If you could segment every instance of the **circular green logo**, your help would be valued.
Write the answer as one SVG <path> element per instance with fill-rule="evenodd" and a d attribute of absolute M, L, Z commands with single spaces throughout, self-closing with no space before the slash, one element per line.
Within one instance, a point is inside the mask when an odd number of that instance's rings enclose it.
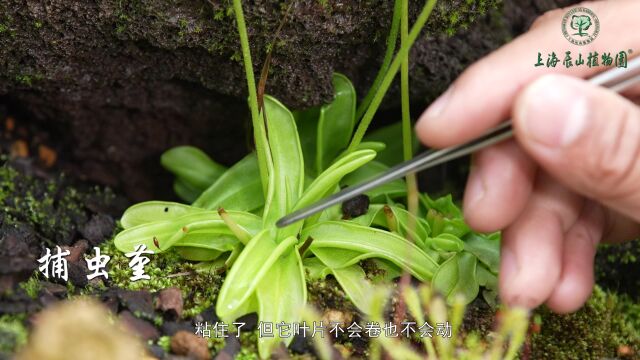
<path fill-rule="evenodd" d="M 584 7 L 576 7 L 568 11 L 564 16 L 562 22 L 562 32 L 566 39 L 573 44 L 581 46 L 591 43 L 599 35 L 600 29 L 600 23 L 598 18 L 592 10 Z"/>

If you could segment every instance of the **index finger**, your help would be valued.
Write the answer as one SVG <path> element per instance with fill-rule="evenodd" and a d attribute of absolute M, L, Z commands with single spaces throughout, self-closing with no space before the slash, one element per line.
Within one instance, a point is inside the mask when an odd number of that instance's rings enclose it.
<path fill-rule="evenodd" d="M 581 46 L 575 45 L 567 40 L 563 34 L 562 27 L 563 18 L 570 8 L 555 10 L 545 15 L 526 33 L 469 67 L 440 98 L 433 103 L 421 116 L 416 126 L 417 135 L 424 144 L 434 147 L 445 147 L 468 141 L 483 134 L 486 130 L 507 119 L 511 112 L 512 104 L 520 90 L 535 79 L 550 72 L 563 73 L 582 78 L 587 78 L 610 67 L 602 65 L 602 54 L 609 54 L 615 59 L 616 54 L 624 51 L 630 59 L 640 52 L 640 32 L 626 30 L 634 28 L 635 14 L 640 13 L 640 0 L 620 0 L 614 1 L 585 2 L 577 6 L 589 8 L 599 19 L 600 31 L 597 37 L 591 43 Z M 597 53 L 598 66 L 587 66 L 587 55 Z M 546 60 L 553 53 L 559 59 L 555 67 L 547 67 Z M 573 66 L 567 67 L 562 63 L 568 51 L 571 52 Z M 575 64 L 579 55 L 585 63 L 579 66 Z M 543 66 L 535 66 L 541 58 Z"/>

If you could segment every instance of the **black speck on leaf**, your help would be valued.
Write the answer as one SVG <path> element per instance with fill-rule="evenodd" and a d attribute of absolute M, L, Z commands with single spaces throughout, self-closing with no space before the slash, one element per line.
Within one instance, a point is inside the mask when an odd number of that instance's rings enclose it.
<path fill-rule="evenodd" d="M 368 211 L 370 201 L 367 195 L 362 194 L 355 197 L 342 203 L 342 211 L 344 219 L 349 219 L 354 218 L 360 216 L 364 214 Z"/>

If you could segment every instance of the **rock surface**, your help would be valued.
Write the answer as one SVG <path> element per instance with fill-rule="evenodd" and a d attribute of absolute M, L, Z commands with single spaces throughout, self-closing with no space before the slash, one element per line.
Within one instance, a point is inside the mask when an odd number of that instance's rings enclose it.
<path fill-rule="evenodd" d="M 191 357 L 198 360 L 207 360 L 211 358 L 207 344 L 207 340 L 187 331 L 179 331 L 171 337 L 171 348 L 172 352 L 178 355 L 183 355 Z"/>
<path fill-rule="evenodd" d="M 237 160 L 248 150 L 247 130 L 248 120 L 245 102 L 246 88 L 230 1 L 132 1 L 100 0 L 90 4 L 76 0 L 31 1 L 8 0 L 0 3 L 0 101 L 46 125 L 72 160 L 71 168 L 88 179 L 112 186 L 121 185 L 134 200 L 152 197 L 155 177 L 159 174 L 158 155 L 170 146 L 187 143 L 202 147 L 226 165 Z M 272 38 L 283 17 L 287 2 L 262 0 L 244 4 L 255 67 L 260 68 L 267 48 L 274 48 L 267 90 L 293 108 L 322 104 L 331 98 L 331 74 L 335 71 L 343 72 L 353 80 L 360 95 L 364 94 L 374 78 L 383 54 L 393 6 L 393 1 L 327 1 L 307 0 L 294 2 L 278 39 Z M 445 88 L 465 66 L 524 30 L 536 15 L 548 9 L 576 1 L 566 0 L 539 0 L 528 2 L 489 0 L 441 0 L 412 53 L 412 93 L 416 106 L 422 106 Z M 422 2 L 411 1 L 411 14 L 415 16 Z M 386 106 L 393 106 L 396 92 L 393 88 Z"/>

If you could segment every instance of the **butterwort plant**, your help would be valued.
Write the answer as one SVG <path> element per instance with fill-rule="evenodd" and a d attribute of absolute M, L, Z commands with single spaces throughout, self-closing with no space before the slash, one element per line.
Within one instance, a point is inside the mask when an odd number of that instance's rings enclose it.
<path fill-rule="evenodd" d="M 333 274 L 352 301 L 362 309 L 370 282 L 360 264 L 361 260 L 376 258 L 378 266 L 394 274 L 404 270 L 423 281 L 430 280 L 437 269 L 437 262 L 424 250 L 397 233 L 371 227 L 378 216 L 369 216 L 372 221 L 341 220 L 341 211 L 328 211 L 314 218 L 280 229 L 275 226 L 275 221 L 289 212 L 310 204 L 339 189 L 340 181 L 347 175 L 375 158 L 375 150 L 365 148 L 341 155 L 315 178 L 305 178 L 303 155 L 294 117 L 281 103 L 269 96 L 265 96 L 266 129 L 269 135 L 265 150 L 269 175 L 265 192 L 260 183 L 258 156 L 250 155 L 226 171 L 190 205 L 154 201 L 134 205 L 126 211 L 121 220 L 124 230 L 115 237 L 115 245 L 122 251 L 131 251 L 138 243 L 161 252 L 172 249 L 188 260 L 215 262 L 210 267 L 228 270 L 216 302 L 216 313 L 225 321 L 231 322 L 244 314 L 258 312 L 260 321 L 275 323 L 300 323 L 300 308 L 306 304 L 306 279 Z M 347 112 L 355 114 L 354 92 L 336 93 L 335 101 L 321 110 L 321 114 L 346 110 L 334 105 L 342 101 L 348 107 Z M 281 341 L 287 343 L 292 339 L 275 337 L 258 339 L 260 355 L 266 358 Z M 179 176 L 176 184 L 195 185 L 183 176 Z M 182 148 L 192 155 L 199 154 L 192 149 Z M 398 214 L 408 216 L 406 212 L 397 207 Z"/>
<path fill-rule="evenodd" d="M 352 302 L 365 314 L 369 310 L 368 297 L 375 282 L 389 281 L 405 271 L 421 281 L 429 281 L 449 299 L 461 294 L 466 301 L 474 300 L 482 285 L 486 300 L 495 292 L 499 236 L 476 234 L 470 231 L 450 196 L 434 200 L 421 193 L 419 207 L 413 212 L 406 210 L 407 184 L 400 179 L 368 192 L 371 204 L 355 214 L 342 212 L 338 206 L 286 228 L 277 228 L 274 223 L 281 217 L 348 186 L 386 170 L 389 164 L 398 161 L 393 152 L 385 151 L 385 139 L 394 144 L 400 127 L 395 125 L 365 136 L 365 132 L 394 76 L 426 21 L 435 3 L 431 0 L 427 2 L 392 62 L 386 60 L 370 96 L 366 96 L 363 110 L 356 112 L 356 93 L 351 83 L 344 75 L 334 74 L 334 100 L 319 108 L 293 113 L 275 98 L 267 95 L 258 97 L 240 0 L 234 0 L 234 9 L 238 26 L 248 86 L 255 145 L 255 151 L 228 169 L 219 165 L 200 150 L 186 146 L 171 149 L 162 155 L 161 164 L 175 175 L 174 190 L 190 205 L 172 202 L 153 201 L 137 204 L 127 209 L 120 222 L 124 230 L 115 237 L 115 244 L 120 251 L 128 252 L 141 243 L 157 252 L 174 251 L 187 260 L 200 262 L 202 270 L 223 272 L 227 275 L 217 297 L 216 312 L 223 321 L 230 323 L 244 314 L 256 312 L 260 321 L 272 323 L 296 323 L 301 321 L 301 311 L 307 300 L 306 284 L 308 280 L 333 275 Z M 259 355 L 266 359 L 281 342 L 288 344 L 293 337 L 258 338 Z M 360 265 L 364 259 L 373 264 L 386 276 L 371 278 Z M 397 0 L 390 37 L 397 36 L 398 19 L 404 0 Z"/>

